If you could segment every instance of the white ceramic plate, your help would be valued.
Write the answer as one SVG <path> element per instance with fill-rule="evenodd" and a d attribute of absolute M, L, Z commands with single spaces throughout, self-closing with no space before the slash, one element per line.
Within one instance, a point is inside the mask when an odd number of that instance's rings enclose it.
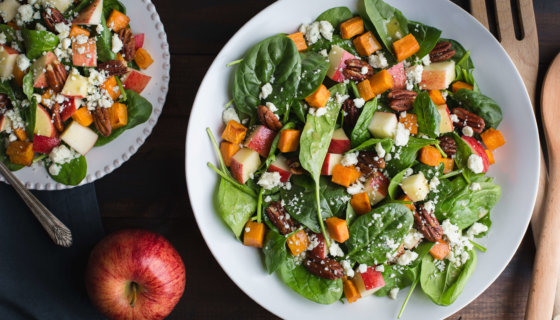
<path fill-rule="evenodd" d="M 153 3 L 149 0 L 121 0 L 127 8 L 127 14 L 131 19 L 131 28 L 134 33 L 145 33 L 145 40 L 144 47 L 151 55 L 155 61 L 144 73 L 150 75 L 152 79 L 141 95 L 152 103 L 153 111 L 148 121 L 125 132 L 112 142 L 102 147 L 95 147 L 86 156 L 88 167 L 86 178 L 80 184 L 90 183 L 110 173 L 119 167 L 131 157 L 141 146 L 150 134 L 160 115 L 167 95 L 169 79 L 170 61 L 169 47 L 163 25 Z M 36 164 L 32 167 L 23 169 L 16 172 L 16 176 L 30 189 L 45 190 L 59 190 L 73 187 L 58 183 L 51 178 L 44 167 Z M 0 176 L 0 182 L 5 180 Z"/>
<path fill-rule="evenodd" d="M 385 298 L 364 298 L 351 305 L 338 303 L 326 306 L 311 302 L 295 293 L 275 276 L 267 274 L 259 250 L 241 245 L 215 212 L 213 205 L 213 197 L 218 179 L 216 174 L 206 166 L 207 161 L 217 162 L 204 128 L 210 127 L 217 136 L 222 130 L 221 114 L 224 104 L 231 99 L 230 89 L 233 69 L 225 67 L 226 63 L 239 59 L 248 49 L 259 41 L 273 34 L 294 32 L 302 22 L 311 22 L 322 12 L 329 8 L 344 5 L 355 11 L 358 0 L 284 0 L 273 4 L 253 18 L 227 43 L 210 68 L 200 87 L 191 114 L 186 143 L 186 169 L 188 189 L 192 207 L 201 232 L 208 246 L 228 276 L 249 296 L 268 310 L 283 318 L 302 318 L 333 319 L 358 318 L 395 319 L 408 290 L 403 290 L 395 301 Z M 488 31 L 466 12 L 448 0 L 388 0 L 410 19 L 432 25 L 443 30 L 443 37 L 456 39 L 471 51 L 476 68 L 475 76 L 483 92 L 495 99 L 503 107 L 504 119 L 500 127 L 508 141 L 506 145 L 495 152 L 497 164 L 491 167 L 489 173 L 502 186 L 502 198 L 492 213 L 493 225 L 488 236 L 479 241 L 489 249 L 486 253 L 478 253 L 478 266 L 462 293 L 453 305 L 446 307 L 437 306 L 417 288 L 406 309 L 403 319 L 440 319 L 453 314 L 481 294 L 499 275 L 513 256 L 528 226 L 536 195 L 539 164 L 538 133 L 529 98 L 520 76 L 504 50 Z"/>

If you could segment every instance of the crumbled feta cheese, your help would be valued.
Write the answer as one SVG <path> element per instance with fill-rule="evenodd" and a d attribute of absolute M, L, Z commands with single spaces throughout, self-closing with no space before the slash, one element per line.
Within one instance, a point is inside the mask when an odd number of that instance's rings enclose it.
<path fill-rule="evenodd" d="M 267 102 L 266 105 L 267 108 L 274 113 L 274 112 L 278 111 L 278 109 L 273 103 L 269 102 Z"/>
<path fill-rule="evenodd" d="M 471 190 L 472 191 L 479 191 L 481 190 L 481 186 L 480 183 L 474 182 L 469 186 L 470 191 Z"/>
<path fill-rule="evenodd" d="M 53 176 L 58 176 L 62 168 L 61 166 L 55 163 L 53 163 L 49 168 L 49 173 Z"/>
<path fill-rule="evenodd" d="M 347 167 L 355 165 L 358 163 L 358 157 L 359 153 L 357 152 L 351 152 L 345 154 L 342 159 L 341 162 L 342 165 Z"/>
<path fill-rule="evenodd" d="M 450 247 L 450 251 L 447 257 L 451 263 L 455 264 L 456 266 L 460 266 L 466 262 L 469 258 L 468 252 L 465 252 L 472 249 L 474 245 L 470 242 L 468 238 L 463 236 L 461 231 L 457 226 L 453 224 L 447 218 L 441 225 L 443 231 L 445 236 L 447 237 L 448 243 Z"/>
<path fill-rule="evenodd" d="M 98 34 L 99 34 L 103 33 L 104 29 L 103 25 L 102 24 L 98 24 L 96 28 L 97 35 Z"/>
<path fill-rule="evenodd" d="M 433 192 L 436 192 L 437 190 L 437 188 L 440 184 L 440 180 L 436 177 L 434 177 L 430 180 L 429 185 L 429 190 Z"/>
<path fill-rule="evenodd" d="M 356 108 L 361 109 L 365 104 L 365 100 L 362 98 L 357 98 L 353 100 L 354 104 Z"/>
<path fill-rule="evenodd" d="M 7 39 L 5 34 L 4 33 L 0 33 L 0 44 L 6 44 Z"/>
<path fill-rule="evenodd" d="M 403 254 L 397 259 L 397 263 L 400 265 L 408 265 L 418 258 L 418 254 L 416 252 L 408 250 L 405 250 Z"/>
<path fill-rule="evenodd" d="M 472 127 L 468 126 L 466 126 L 462 128 L 462 132 L 464 136 L 472 137 L 474 132 L 473 131 Z"/>
<path fill-rule="evenodd" d="M 272 93 L 273 89 L 271 84 L 270 83 L 266 83 L 261 87 L 261 91 L 259 95 L 260 100 L 261 99 L 265 99 Z"/>
<path fill-rule="evenodd" d="M 416 229 L 412 228 L 409 233 L 405 236 L 403 242 L 405 250 L 406 249 L 411 250 L 415 248 L 423 237 L 422 233 L 418 232 Z"/>
<path fill-rule="evenodd" d="M 358 267 L 358 271 L 361 273 L 363 273 L 367 272 L 367 265 L 365 264 L 360 264 Z"/>
<path fill-rule="evenodd" d="M 362 75 L 366 75 L 369 71 L 369 68 L 365 66 L 361 68 L 361 73 Z"/>
<path fill-rule="evenodd" d="M 87 36 L 79 34 L 75 39 L 75 42 L 80 45 L 82 45 L 86 44 L 88 40 L 89 40 Z M 113 41 L 115 37 L 115 35 L 118 39 L 118 35 L 116 33 L 113 37 Z M 122 41 L 121 43 L 121 49 L 122 47 Z M 114 45 L 113 46 L 114 48 Z"/>
<path fill-rule="evenodd" d="M 484 232 L 486 232 L 488 231 L 488 227 L 485 225 L 481 223 L 475 222 L 468 230 L 466 235 L 467 237 L 468 238 L 472 240 L 476 236 Z"/>
<path fill-rule="evenodd" d="M 324 57 L 328 57 L 328 53 L 326 49 L 322 49 L 324 50 L 319 51 L 319 54 L 323 56 Z"/>
<path fill-rule="evenodd" d="M 281 185 L 281 177 L 279 173 L 277 172 L 266 172 L 261 175 L 261 176 L 258 182 L 258 185 L 262 187 L 266 190 L 270 190 Z"/>
<path fill-rule="evenodd" d="M 335 97 L 336 97 L 336 101 L 338 104 L 342 104 L 343 102 L 349 98 L 349 95 L 342 95 L 338 93 L 337 93 Z"/>
<path fill-rule="evenodd" d="M 453 123 L 458 123 L 460 121 L 456 114 L 451 114 L 450 117 Z"/>
<path fill-rule="evenodd" d="M 404 124 L 399 122 L 397 125 L 397 128 L 394 139 L 394 142 L 396 146 L 404 146 L 408 144 L 409 139 L 410 135 L 410 131 L 404 126 Z"/>
<path fill-rule="evenodd" d="M 17 60 L 17 65 L 19 69 L 19 70 L 24 71 L 28 69 L 26 68 L 29 68 L 31 64 L 29 59 L 27 58 L 25 54 L 19 54 Z"/>
<path fill-rule="evenodd" d="M 375 271 L 382 272 L 384 272 L 385 271 L 384 266 L 385 265 L 379 265 L 375 267 Z"/>
<path fill-rule="evenodd" d="M 17 23 L 19 26 L 23 26 L 24 24 L 32 21 L 33 19 L 34 12 L 32 6 L 28 4 L 24 5 L 22 5 L 17 9 L 16 20 L 17 18 Z"/>
<path fill-rule="evenodd" d="M 444 100 L 447 100 L 448 95 L 448 91 L 444 90 L 445 91 L 441 91 L 442 96 Z"/>
<path fill-rule="evenodd" d="M 424 203 L 424 208 L 427 212 L 432 213 L 435 211 L 435 203 L 431 200 Z"/>
<path fill-rule="evenodd" d="M 320 117 L 326 114 L 327 110 L 328 109 L 324 107 L 322 108 L 309 108 L 309 112 L 312 116 L 313 115 L 317 117 Z"/>
<path fill-rule="evenodd" d="M 482 173 L 484 169 L 484 166 L 482 158 L 479 155 L 473 154 L 469 156 L 468 161 L 468 168 L 474 172 L 474 173 L 479 174 L 477 173 Z"/>
<path fill-rule="evenodd" d="M 344 255 L 344 253 L 337 243 L 333 241 L 331 241 L 331 244 L 329 248 L 329 253 L 334 257 L 343 257 Z"/>
<path fill-rule="evenodd" d="M 388 67 L 388 62 L 386 58 L 382 52 L 380 51 L 379 51 L 369 56 L 368 61 L 371 66 L 377 69 L 383 69 Z"/>
<path fill-rule="evenodd" d="M 348 187 L 347 190 L 348 194 L 353 195 L 360 193 L 361 193 L 364 187 L 362 183 L 358 182 L 357 182 Z"/>
<path fill-rule="evenodd" d="M 379 141 L 375 146 L 375 150 L 376 150 L 378 156 L 382 158 L 385 157 L 386 152 L 384 148 L 383 147 Z"/>
<path fill-rule="evenodd" d="M 329 41 L 332 41 L 334 30 L 334 28 L 330 22 L 326 21 L 320 21 L 319 23 L 320 27 L 319 25 L 320 32 L 323 37 L 324 38 Z"/>
<path fill-rule="evenodd" d="M 407 81 L 406 79 L 407 88 L 412 87 L 416 84 L 420 83 L 422 80 L 423 66 L 421 65 L 416 65 L 406 68 L 406 75 Z"/>
<path fill-rule="evenodd" d="M 320 39 L 321 35 L 320 30 L 320 26 L 319 22 L 315 22 L 311 24 L 310 25 L 304 24 L 300 27 L 299 31 L 303 33 L 305 37 L 305 38 L 309 44 L 313 44 L 317 42 Z"/>
<path fill-rule="evenodd" d="M 348 260 L 342 260 L 341 262 L 341 266 L 343 267 L 345 275 L 350 278 L 352 278 L 354 275 L 355 274 L 351 264 Z"/>
<path fill-rule="evenodd" d="M 429 54 L 425 56 L 422 59 L 422 63 L 426 66 L 430 65 L 431 63 L 430 57 Z"/>
<path fill-rule="evenodd" d="M 396 299 L 398 294 L 400 290 L 398 287 L 394 287 L 396 288 L 392 288 L 389 293 L 389 297 L 394 300 Z"/>
<path fill-rule="evenodd" d="M 403 178 L 407 177 L 412 175 L 414 171 L 413 170 L 412 168 L 407 168 L 404 173 L 403 176 Z"/>
<path fill-rule="evenodd" d="M 53 148 L 53 149 L 49 155 L 50 160 L 54 163 L 59 164 L 63 164 L 67 163 L 71 161 L 78 156 L 75 152 L 64 145 L 60 145 L 60 146 Z"/>
<path fill-rule="evenodd" d="M 60 23 L 58 23 L 54 25 L 55 31 L 59 34 L 69 34 L 70 30 L 70 26 L 62 22 Z"/>
<path fill-rule="evenodd" d="M 118 34 L 114 34 L 112 38 L 112 51 L 115 53 L 117 53 L 121 51 L 123 47 L 123 43 L 119 37 Z"/>
<path fill-rule="evenodd" d="M 230 106 L 223 111 L 222 116 L 223 123 L 227 125 L 227 123 L 231 120 L 233 120 L 239 123 L 240 123 L 240 119 L 234 108 Z"/>

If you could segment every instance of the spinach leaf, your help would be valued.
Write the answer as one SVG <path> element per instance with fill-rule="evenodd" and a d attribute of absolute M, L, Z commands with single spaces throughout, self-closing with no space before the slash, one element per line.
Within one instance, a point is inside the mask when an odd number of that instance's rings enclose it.
<path fill-rule="evenodd" d="M 43 52 L 51 51 L 55 49 L 59 42 L 59 38 L 54 34 L 50 32 L 46 31 L 24 29 L 20 32 L 22 32 L 23 41 L 26 48 L 26 54 L 29 59 L 36 59 L 40 57 Z"/>
<path fill-rule="evenodd" d="M 353 147 L 356 147 L 365 142 L 371 137 L 368 127 L 375 112 L 377 108 L 377 97 L 365 104 L 356 124 L 352 130 L 351 135 L 351 142 Z"/>
<path fill-rule="evenodd" d="M 443 173 L 444 168 L 444 164 L 442 163 L 435 167 L 427 165 L 423 163 L 419 163 L 414 165 L 413 170 L 415 173 L 422 172 L 425 177 L 427 180 L 431 180 L 433 177 L 442 175 Z"/>
<path fill-rule="evenodd" d="M 16 32 L 12 27 L 6 24 L 0 24 L 0 32 L 4 34 L 6 38 L 6 44 L 11 43 L 15 41 L 18 45 L 18 46 L 21 44 L 19 40 L 18 39 Z"/>
<path fill-rule="evenodd" d="M 23 168 L 25 167 L 22 165 L 13 164 L 9 159 L 5 152 L 6 152 L 6 147 L 4 143 L 0 143 L 0 162 L 4 163 L 8 168 L 11 171 L 17 171 Z"/>
<path fill-rule="evenodd" d="M 107 61 L 116 59 L 116 54 L 112 50 L 112 35 L 110 30 L 106 24 L 106 15 L 101 20 L 101 24 L 103 31 L 97 35 L 96 45 L 97 51 L 97 59 L 102 62 L 106 62 Z"/>
<path fill-rule="evenodd" d="M 243 60 L 238 66 L 234 75 L 233 96 L 237 110 L 245 115 L 252 116 L 255 114 L 257 106 L 261 103 L 260 93 L 261 87 L 267 83 L 271 84 L 273 89 L 272 93 L 267 97 L 267 101 L 272 103 L 279 109 L 278 114 L 283 114 L 295 96 L 297 91 L 301 74 L 301 59 L 294 42 L 285 35 L 281 34 L 263 40 L 251 49 Z"/>
<path fill-rule="evenodd" d="M 17 99 L 15 93 L 15 87 L 12 82 L 8 81 L 4 81 L 0 82 L 0 93 L 5 94 L 6 94 L 12 103 L 12 104 L 16 104 L 17 103 Z"/>
<path fill-rule="evenodd" d="M 422 58 L 430 53 L 437 43 L 441 35 L 441 30 L 434 27 L 428 26 L 418 22 L 410 21 L 408 25 L 408 28 L 412 34 L 416 39 L 420 45 L 420 49 L 416 54 L 417 57 Z"/>
<path fill-rule="evenodd" d="M 330 52 L 332 45 L 336 45 L 342 48 L 355 56 L 359 56 L 351 39 L 342 39 L 340 35 L 334 34 L 331 42 L 326 39 L 321 37 L 317 42 L 309 46 L 309 51 L 318 53 L 323 50 Z"/>
<path fill-rule="evenodd" d="M 379 139 L 381 138 L 370 138 L 356 147 L 349 151 L 349 152 L 353 152 L 357 151 L 374 149 L 378 142 L 379 143 L 380 143 L 383 148 L 386 152 L 390 152 L 393 146 L 393 140 L 389 138 Z"/>
<path fill-rule="evenodd" d="M 263 251 L 265 258 L 265 265 L 269 274 L 273 273 L 284 263 L 287 258 L 286 242 L 287 238 L 282 235 L 275 230 L 271 230 L 267 234 Z"/>
<path fill-rule="evenodd" d="M 389 184 L 388 189 L 388 193 L 390 197 L 390 199 L 396 199 L 398 188 L 404 177 L 405 172 L 409 169 L 407 168 L 394 175 Z"/>
<path fill-rule="evenodd" d="M 289 256 L 277 271 L 281 280 L 296 292 L 302 296 L 314 302 L 322 304 L 331 304 L 339 300 L 342 296 L 343 291 L 342 286 L 342 279 L 331 280 L 320 278 L 312 274 L 301 264 L 296 264 L 294 258 Z"/>
<path fill-rule="evenodd" d="M 478 92 L 466 89 L 460 89 L 452 96 L 451 101 L 454 107 L 460 106 L 478 115 L 483 118 L 487 127 L 497 128 L 501 122 L 503 117 L 501 108 L 494 100 Z"/>
<path fill-rule="evenodd" d="M 382 0 L 360 0 L 360 13 L 364 20 L 368 21 L 372 24 L 384 45 L 392 54 L 394 54 L 392 45 L 393 41 L 397 40 L 401 37 L 403 37 L 409 33 L 408 26 L 408 21 L 401 11 L 389 5 Z"/>
<path fill-rule="evenodd" d="M 474 69 L 474 64 L 470 56 L 470 53 L 458 42 L 452 39 L 446 39 L 442 38 L 439 42 L 450 42 L 452 46 L 451 49 L 456 51 L 455 55 L 451 59 L 457 63 L 455 65 L 467 70 Z"/>
<path fill-rule="evenodd" d="M 346 7 L 336 7 L 327 10 L 317 17 L 316 21 L 327 21 L 331 23 L 335 30 L 339 30 L 340 24 L 345 21 L 350 19 L 354 16 L 350 9 Z"/>
<path fill-rule="evenodd" d="M 64 14 L 64 17 L 68 19 L 69 18 L 73 18 L 74 14 L 75 14 L 81 11 L 87 6 L 93 2 L 93 0 L 82 0 L 78 2 L 74 2 L 67 10 Z"/>
<path fill-rule="evenodd" d="M 37 113 L 37 101 L 35 97 L 32 97 L 32 98 L 28 107 L 24 108 L 21 113 L 22 119 L 27 123 L 26 130 L 27 134 L 29 137 L 33 137 L 35 129 Z"/>
<path fill-rule="evenodd" d="M 290 110 L 296 117 L 297 119 L 303 123 L 305 122 L 306 109 L 305 106 L 306 106 L 303 102 L 298 100 L 294 100 L 291 105 Z"/>
<path fill-rule="evenodd" d="M 244 226 L 252 215 L 256 212 L 257 202 L 255 198 L 240 190 L 231 183 L 224 179 L 221 179 L 218 189 L 216 202 L 217 212 L 223 220 L 235 234 L 238 239 L 241 236 Z"/>
<path fill-rule="evenodd" d="M 302 100 L 315 92 L 323 82 L 324 80 L 330 65 L 326 58 L 315 52 L 306 52 L 301 54 L 301 78 L 297 89 L 296 100 Z"/>
<path fill-rule="evenodd" d="M 436 263 L 443 263 L 435 261 L 431 255 L 425 255 L 422 260 L 420 276 L 420 281 L 422 289 L 427 296 L 436 304 L 446 306 L 454 302 L 463 290 L 468 280 L 476 268 L 477 260 L 477 256 L 475 250 L 469 251 L 470 259 L 462 266 L 458 268 L 453 264 L 448 262 L 443 272 L 437 267 Z"/>
<path fill-rule="evenodd" d="M 441 117 L 435 105 L 429 96 L 427 91 L 421 91 L 418 95 L 414 101 L 413 106 L 413 111 L 417 116 L 418 128 L 419 132 L 423 133 L 432 138 L 437 138 L 440 133 L 440 127 Z"/>
<path fill-rule="evenodd" d="M 126 14 L 126 8 L 120 1 L 116 0 L 104 0 L 103 3 L 103 17 L 108 18 L 113 10 L 116 10 L 124 14 Z"/>
<path fill-rule="evenodd" d="M 490 217 L 490 212 L 487 214 L 479 220 L 477 222 L 482 224 L 489 228 L 488 229 L 488 230 L 484 232 L 482 232 L 476 235 L 475 238 L 479 238 L 483 237 L 487 235 L 492 225 L 492 221 Z"/>
<path fill-rule="evenodd" d="M 122 134 L 125 130 L 131 129 L 147 121 L 151 115 L 152 111 L 152 106 L 150 102 L 146 99 L 135 92 L 131 90 L 125 90 L 127 98 L 127 103 L 128 121 L 126 125 L 113 131 L 108 137 L 100 136 L 99 137 L 96 143 L 96 146 L 102 146 L 112 141 Z"/>
<path fill-rule="evenodd" d="M 455 162 L 458 168 L 461 169 L 467 169 L 468 167 L 468 159 L 474 152 L 468 143 L 463 140 L 456 132 L 453 132 L 452 135 L 457 145 L 457 151 L 455 157 Z M 469 168 L 469 172 L 471 172 L 470 170 Z"/>
<path fill-rule="evenodd" d="M 421 139 L 423 138 L 410 137 L 407 146 L 399 147 L 396 152 L 398 156 L 393 156 L 391 160 L 387 162 L 387 170 L 390 176 L 392 176 L 401 171 L 411 166 L 414 162 L 416 160 L 418 151 L 422 148 L 429 145 L 437 144 L 439 140 L 431 139 Z"/>
<path fill-rule="evenodd" d="M 27 98 L 27 99 L 32 100 L 33 95 L 34 91 L 33 82 L 33 71 L 29 72 L 23 77 L 23 91 Z"/>
<path fill-rule="evenodd" d="M 84 156 L 80 155 L 80 156 L 74 159 L 69 162 L 62 164 L 56 164 L 62 168 L 57 175 L 52 175 L 49 170 L 47 170 L 52 178 L 56 181 L 63 184 L 75 186 L 79 184 L 85 177 L 87 173 L 87 164 L 86 160 Z M 52 161 L 45 161 L 47 167 L 52 165 Z"/>
<path fill-rule="evenodd" d="M 358 216 L 353 208 L 350 203 L 349 201 L 347 204 L 345 219 L 348 225 L 352 224 L 353 222 Z"/>
<path fill-rule="evenodd" d="M 391 203 L 379 207 L 366 214 L 359 217 L 352 224 L 349 229 L 350 237 L 346 243 L 348 250 L 348 255 L 352 260 L 369 265 L 377 265 L 387 261 L 387 255 L 396 251 L 411 228 L 414 220 L 411 210 L 403 204 Z"/>

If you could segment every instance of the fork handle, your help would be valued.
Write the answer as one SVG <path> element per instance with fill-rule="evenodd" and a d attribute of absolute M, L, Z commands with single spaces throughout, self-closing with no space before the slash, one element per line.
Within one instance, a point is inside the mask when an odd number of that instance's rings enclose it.
<path fill-rule="evenodd" d="M 26 204 L 53 241 L 59 246 L 68 247 L 72 246 L 72 235 L 70 230 L 55 216 L 31 193 L 11 171 L 7 168 L 5 164 L 0 161 L 0 172 L 5 178 L 14 188 Z"/>

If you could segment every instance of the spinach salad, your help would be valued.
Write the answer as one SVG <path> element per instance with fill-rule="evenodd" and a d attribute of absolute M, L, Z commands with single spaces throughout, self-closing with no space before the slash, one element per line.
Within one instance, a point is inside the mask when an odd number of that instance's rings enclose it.
<path fill-rule="evenodd" d="M 15 0 L 4 0 L 0 6 L 0 159 L 11 171 L 35 164 L 43 165 L 54 181 L 68 185 L 79 185 L 87 174 L 86 154 L 94 147 L 109 143 L 125 131 L 147 121 L 152 113 L 152 104 L 140 95 L 152 78 L 139 70 L 148 68 L 154 61 L 144 47 L 144 33 L 132 34 L 125 6 L 117 0 L 31 0 L 21 3 Z"/>
<path fill-rule="evenodd" d="M 361 0 L 357 15 L 344 7 L 329 9 L 311 23 L 302 25 L 296 33 L 273 35 L 254 46 L 241 60 L 234 62 L 233 99 L 222 113 L 224 128 L 220 145 L 208 129 L 220 165 L 207 164 L 220 176 L 215 204 L 219 215 L 244 245 L 262 248 L 264 265 L 270 274 L 275 273 L 289 287 L 307 299 L 324 305 L 346 300 L 351 303 L 370 295 L 396 297 L 400 290 L 410 287 L 401 313 L 416 286 L 438 305 L 450 305 L 457 299 L 476 267 L 477 251 L 487 250 L 476 241 L 491 228 L 491 210 L 500 199 L 501 187 L 485 174 L 494 161 L 493 152 L 506 142 L 498 128 L 503 113 L 496 102 L 482 93 L 473 76 L 474 65 L 469 52 L 458 41 L 442 38 L 442 30 L 406 18 L 399 10 L 380 0 Z"/>

